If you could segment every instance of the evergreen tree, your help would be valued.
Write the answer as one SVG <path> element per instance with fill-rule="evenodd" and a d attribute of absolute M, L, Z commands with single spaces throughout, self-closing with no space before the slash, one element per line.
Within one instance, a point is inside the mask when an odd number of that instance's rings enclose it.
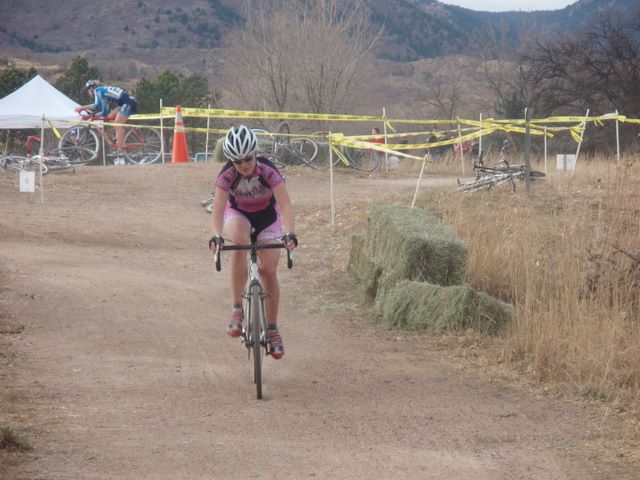
<path fill-rule="evenodd" d="M 37 75 L 37 70 L 33 67 L 27 72 L 21 71 L 12 66 L 10 66 L 0 74 L 0 99 L 12 93 Z"/>
<path fill-rule="evenodd" d="M 73 59 L 71 64 L 62 76 L 58 80 L 55 84 L 55 87 L 81 105 L 92 103 L 93 99 L 89 97 L 88 93 L 84 87 L 87 80 L 92 79 L 101 79 L 101 74 L 97 67 L 89 65 L 88 59 L 83 56 L 78 56 Z"/>
<path fill-rule="evenodd" d="M 195 73 L 183 78 L 168 70 L 164 70 L 155 79 L 149 80 L 144 78 L 137 83 L 135 90 L 135 96 L 138 102 L 138 113 L 149 113 L 158 112 L 160 98 L 165 106 L 200 107 L 205 107 L 209 104 L 217 105 L 219 98 L 218 92 L 209 92 L 208 79 Z"/>

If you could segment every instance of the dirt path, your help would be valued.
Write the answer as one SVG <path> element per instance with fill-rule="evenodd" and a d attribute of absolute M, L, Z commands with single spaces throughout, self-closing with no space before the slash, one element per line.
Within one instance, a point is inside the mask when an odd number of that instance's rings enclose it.
<path fill-rule="evenodd" d="M 48 175 L 43 205 L 38 195 L 18 194 L 16 179 L 0 176 L 0 288 L 0 419 L 28 442 L 32 450 L 19 454 L 0 451 L 0 479 L 245 479 L 249 478 L 564 479 L 639 478 L 633 469 L 615 456 L 616 429 L 591 405 L 541 397 L 502 381 L 491 381 L 462 365 L 432 338 L 378 329 L 359 307 L 345 268 L 350 239 L 343 233 L 364 224 L 362 196 L 403 191 L 410 203 L 415 181 L 337 178 L 337 229 L 329 229 L 328 183 L 323 175 L 304 170 L 287 172 L 290 192 L 296 206 L 301 244 L 293 271 L 282 271 L 282 329 L 288 352 L 282 361 L 267 360 L 263 401 L 256 401 L 249 363 L 239 342 L 223 335 L 228 309 L 227 271 L 216 275 L 206 245 L 210 230 L 208 216 L 198 204 L 207 195 L 218 166 L 202 165 L 80 169 L 74 174 Z"/>

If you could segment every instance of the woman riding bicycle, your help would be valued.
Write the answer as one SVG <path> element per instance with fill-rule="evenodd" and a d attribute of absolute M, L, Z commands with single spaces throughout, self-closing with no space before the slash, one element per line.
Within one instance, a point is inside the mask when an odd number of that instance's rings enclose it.
<path fill-rule="evenodd" d="M 113 120 L 120 125 L 115 127 L 116 137 L 116 150 L 115 154 L 114 165 L 125 165 L 124 144 L 125 128 L 123 125 L 127 123 L 129 115 L 137 113 L 137 103 L 135 97 L 129 95 L 127 91 L 119 87 L 111 86 L 107 86 L 95 79 L 91 79 L 86 82 L 85 87 L 88 90 L 89 96 L 95 98 L 95 103 L 88 105 L 84 105 L 74 108 L 78 112 L 86 110 L 100 111 L 102 117 L 106 119 Z"/>
<path fill-rule="evenodd" d="M 224 140 L 223 151 L 228 160 L 220 172 L 215 183 L 215 193 L 212 211 L 212 227 L 214 236 L 209 244 L 212 249 L 216 243 L 228 240 L 237 244 L 260 243 L 273 243 L 284 240 L 289 251 L 297 246 L 297 239 L 294 233 L 294 218 L 292 204 L 283 179 L 277 168 L 267 159 L 257 156 L 257 139 L 254 133 L 243 124 L 238 127 L 231 127 Z M 260 275 L 267 295 L 266 312 L 272 357 L 279 360 L 284 354 L 284 346 L 277 328 L 279 299 L 279 285 L 277 277 L 277 266 L 280 254 L 278 250 L 260 250 Z M 246 251 L 230 251 L 231 290 L 233 307 L 227 330 L 228 336 L 237 337 L 242 333 L 242 293 L 248 277 Z"/>

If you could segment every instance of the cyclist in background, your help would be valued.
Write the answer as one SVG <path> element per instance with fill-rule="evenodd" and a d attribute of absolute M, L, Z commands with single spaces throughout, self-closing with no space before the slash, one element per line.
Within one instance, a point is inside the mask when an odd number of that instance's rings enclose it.
<path fill-rule="evenodd" d="M 257 154 L 257 139 L 253 131 L 243 125 L 229 129 L 224 139 L 223 151 L 228 160 L 218 175 L 216 182 L 212 218 L 213 237 L 210 242 L 211 249 L 226 239 L 236 244 L 285 242 L 288 250 L 294 249 L 298 243 L 294 230 L 294 218 L 292 204 L 285 185 L 284 179 L 274 164 Z M 274 359 L 280 359 L 284 354 L 283 342 L 277 328 L 279 299 L 279 285 L 277 277 L 277 265 L 281 251 L 265 249 L 260 251 L 259 260 L 261 280 L 268 296 L 266 300 L 266 314 L 271 347 L 271 354 Z M 232 303 L 233 307 L 227 330 L 228 336 L 237 337 L 242 333 L 242 293 L 248 277 L 246 251 L 230 251 L 230 268 Z"/>
<path fill-rule="evenodd" d="M 135 97 L 131 96 L 127 91 L 119 87 L 105 85 L 97 79 L 91 79 L 86 82 L 85 87 L 88 90 L 89 96 L 95 99 L 93 104 L 79 106 L 74 109 L 78 112 L 85 110 L 99 111 L 101 116 L 107 120 L 111 120 L 120 125 L 114 127 L 116 132 L 116 149 L 114 161 L 114 165 L 125 165 L 124 144 L 125 127 L 123 125 L 127 123 L 129 115 L 137 113 L 137 103 Z"/>

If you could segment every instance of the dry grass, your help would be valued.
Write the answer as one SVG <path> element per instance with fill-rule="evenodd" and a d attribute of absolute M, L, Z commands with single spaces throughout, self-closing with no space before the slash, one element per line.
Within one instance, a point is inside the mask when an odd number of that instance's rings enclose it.
<path fill-rule="evenodd" d="M 596 159 L 580 163 L 574 175 L 552 172 L 546 182 L 532 185 L 530 194 L 525 194 L 523 184 L 516 194 L 494 191 L 469 194 L 434 193 L 422 199 L 422 206 L 436 210 L 467 244 L 470 253 L 466 279 L 472 286 L 515 305 L 516 319 L 506 341 L 497 351 L 496 362 L 505 362 L 523 369 L 538 380 L 554 384 L 588 397 L 606 400 L 620 410 L 627 409 L 638 411 L 640 395 L 640 191 L 640 159 L 629 158 L 618 167 L 612 159 Z"/>

